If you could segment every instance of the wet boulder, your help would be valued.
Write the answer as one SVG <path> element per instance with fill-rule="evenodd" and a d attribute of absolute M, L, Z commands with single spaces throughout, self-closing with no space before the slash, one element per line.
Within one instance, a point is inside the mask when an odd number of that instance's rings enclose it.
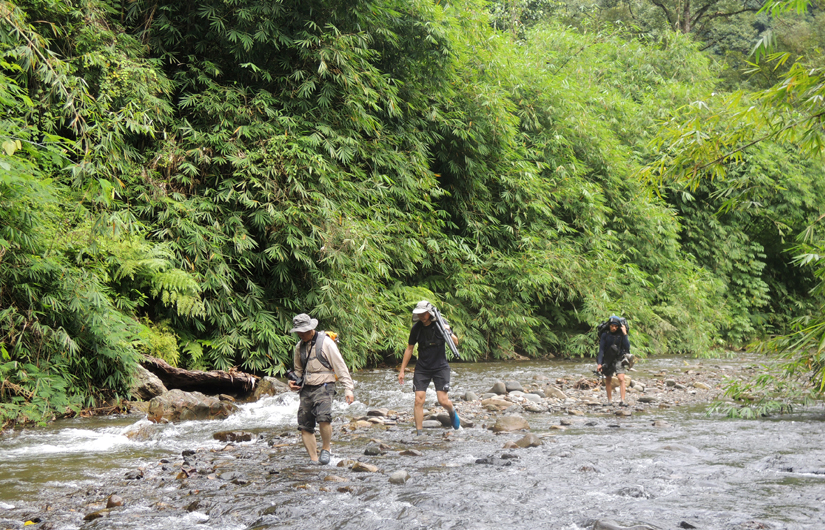
<path fill-rule="evenodd" d="M 470 391 L 467 391 L 462 397 L 463 400 L 468 402 L 475 401 L 479 399 L 478 395 L 474 392 Z"/>
<path fill-rule="evenodd" d="M 222 401 L 215 397 L 205 395 L 199 392 L 185 392 L 178 389 L 174 389 L 161 396 L 157 396 L 150 401 L 149 412 L 149 420 L 157 422 L 162 420 L 171 421 L 208 420 L 224 418 L 239 409 L 234 403 Z"/>
<path fill-rule="evenodd" d="M 567 396 L 557 387 L 553 385 L 548 385 L 543 389 L 543 393 L 544 393 L 546 397 L 561 400 L 566 400 Z"/>
<path fill-rule="evenodd" d="M 505 410 L 514 404 L 509 401 L 505 400 L 500 397 L 492 397 L 494 398 L 485 399 L 481 401 L 482 406 L 487 410 L 494 411 L 498 411 Z"/>
<path fill-rule="evenodd" d="M 544 444 L 542 441 L 536 434 L 530 433 L 514 443 L 520 448 L 538 447 Z"/>
<path fill-rule="evenodd" d="M 497 381 L 488 392 L 493 394 L 502 395 L 507 394 L 507 389 L 505 383 L 501 381 Z"/>
<path fill-rule="evenodd" d="M 113 493 L 107 500 L 106 508 L 109 509 L 119 506 L 123 506 L 123 498 Z"/>
<path fill-rule="evenodd" d="M 352 472 L 365 472 L 374 473 L 379 471 L 378 467 L 374 465 L 367 463 L 360 462 L 356 462 L 352 467 Z"/>
<path fill-rule="evenodd" d="M 244 431 L 221 431 L 213 434 L 213 439 L 218 440 L 225 443 L 232 442 L 247 442 L 252 441 L 253 437 L 254 437 L 253 433 Z"/>
<path fill-rule="evenodd" d="M 281 394 L 290 391 L 288 385 L 276 378 L 272 377 L 262 377 L 256 384 L 251 397 L 251 401 L 256 401 L 265 396 L 272 396 Z"/>
<path fill-rule="evenodd" d="M 441 413 L 443 414 L 438 414 L 435 419 L 440 422 L 442 426 L 447 427 L 451 427 L 452 423 L 450 417 L 447 413 Z"/>
<path fill-rule="evenodd" d="M 520 382 L 516 381 L 508 381 L 506 382 L 505 383 L 505 387 L 507 392 L 513 392 L 517 391 L 519 392 L 523 392 L 524 390 Z"/>
<path fill-rule="evenodd" d="M 135 398 L 145 401 L 148 401 L 155 397 L 162 395 L 167 392 L 167 390 L 160 378 L 142 366 L 137 364 L 133 377 L 132 383 L 129 388 L 129 394 Z"/>
<path fill-rule="evenodd" d="M 392 473 L 388 481 L 393 484 L 403 484 L 410 479 L 410 474 L 405 470 L 399 470 L 393 473 Z"/>
<path fill-rule="evenodd" d="M 490 429 L 496 433 L 503 432 L 514 432 L 522 430 L 529 430 L 530 427 L 527 421 L 519 415 L 510 415 L 497 418 L 495 425 Z"/>

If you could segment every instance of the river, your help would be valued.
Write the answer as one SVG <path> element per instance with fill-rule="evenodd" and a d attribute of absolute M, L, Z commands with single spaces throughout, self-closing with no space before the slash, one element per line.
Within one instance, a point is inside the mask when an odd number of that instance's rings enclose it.
<path fill-rule="evenodd" d="M 597 520 L 624 527 L 724 529 L 825 529 L 825 411 L 821 408 L 757 420 L 734 420 L 707 415 L 703 404 L 634 408 L 631 417 L 617 417 L 612 407 L 592 407 L 584 413 L 521 413 L 544 444 L 530 449 L 503 449 L 504 442 L 519 440 L 525 433 L 496 434 L 485 428 L 495 420 L 456 399 L 469 389 L 481 395 L 496 381 L 591 377 L 592 364 L 567 361 L 454 364 L 452 397 L 473 427 L 459 430 L 429 429 L 424 436 L 414 436 L 409 419 L 413 401 L 410 382 L 400 387 L 392 370 L 369 370 L 355 374 L 357 403 L 336 402 L 332 461 L 330 466 L 310 466 L 296 430 L 297 395 L 285 394 L 242 405 L 240 411 L 226 420 L 157 425 L 132 415 L 58 421 L 48 426 L 6 433 L 0 439 L 0 528 L 89 529 L 95 528 L 265 530 L 286 528 L 381 529 L 592 529 Z M 686 372 L 685 365 L 697 373 L 742 374 L 749 360 L 688 360 L 663 356 L 640 363 L 632 376 L 652 388 L 654 379 Z M 379 406 L 399 412 L 398 425 L 348 430 L 349 421 Z M 226 430 L 253 432 L 253 441 L 227 445 L 212 438 L 213 433 Z M 380 471 L 357 473 L 345 466 L 350 459 L 373 464 Z M 388 476 L 401 469 L 410 475 L 406 483 L 391 484 Z M 383 455 L 364 456 L 365 447 L 383 445 Z M 124 504 L 106 509 L 107 498 L 118 495 Z M 432 387 L 428 393 L 427 408 L 436 406 Z M 593 390 L 592 400 L 603 399 L 603 390 Z M 630 394 L 631 405 L 641 395 Z"/>

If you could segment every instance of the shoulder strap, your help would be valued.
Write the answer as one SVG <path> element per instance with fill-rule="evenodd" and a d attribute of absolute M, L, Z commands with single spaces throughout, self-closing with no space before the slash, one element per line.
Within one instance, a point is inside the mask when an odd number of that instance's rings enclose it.
<path fill-rule="evenodd" d="M 321 363 L 325 367 L 329 370 L 333 370 L 332 369 L 331 365 L 326 357 L 323 353 L 322 348 L 324 341 L 327 337 L 326 333 L 322 330 L 323 331 L 318 332 L 319 335 L 316 340 L 316 357 Z"/>
<path fill-rule="evenodd" d="M 315 357 L 323 366 L 329 370 L 333 370 L 329 361 L 323 352 L 323 343 L 327 336 L 323 330 L 317 332 L 315 343 Z M 309 354 L 309 348 L 303 348 L 301 340 L 298 343 L 301 361 L 304 371 L 306 371 Z"/>

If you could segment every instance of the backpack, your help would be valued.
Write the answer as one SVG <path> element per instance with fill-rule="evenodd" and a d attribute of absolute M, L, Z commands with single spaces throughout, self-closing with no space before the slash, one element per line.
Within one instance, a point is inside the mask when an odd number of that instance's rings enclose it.
<path fill-rule="evenodd" d="M 331 364 L 324 354 L 322 349 L 324 340 L 327 338 L 333 340 L 337 345 L 338 341 L 338 333 L 331 331 L 326 331 L 322 330 L 317 332 L 317 337 L 315 343 L 315 355 L 318 361 L 326 368 L 331 371 L 333 371 Z M 308 357 L 308 353 L 306 348 L 300 348 L 301 362 L 304 372 L 306 372 Z M 296 347 L 300 347 L 301 341 L 296 344 Z"/>
<path fill-rule="evenodd" d="M 601 341 L 601 336 L 608 332 L 609 332 L 609 324 L 610 320 L 608 319 L 598 325 L 597 330 L 597 337 L 598 341 Z M 629 325 L 627 321 L 624 317 L 619 317 L 620 322 L 620 326 L 624 325 L 626 331 L 629 335 Z"/>

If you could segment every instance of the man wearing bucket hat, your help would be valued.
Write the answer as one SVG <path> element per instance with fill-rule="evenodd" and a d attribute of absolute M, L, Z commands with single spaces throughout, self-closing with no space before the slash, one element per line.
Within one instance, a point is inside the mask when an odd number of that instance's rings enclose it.
<path fill-rule="evenodd" d="M 312 462 L 327 465 L 330 460 L 332 429 L 332 403 L 337 379 L 345 391 L 345 400 L 349 405 L 354 401 L 353 382 L 346 365 L 334 341 L 322 331 L 316 332 L 318 321 L 303 313 L 293 317 L 293 328 L 289 331 L 298 335 L 300 340 L 296 345 L 294 353 L 294 372 L 301 385 L 290 379 L 288 383 L 291 390 L 300 392 L 300 403 L 297 417 L 303 443 Z M 316 421 L 318 423 L 322 444 L 322 451 L 318 455 L 315 434 Z"/>
<path fill-rule="evenodd" d="M 417 434 L 423 434 L 423 410 L 427 388 L 432 380 L 435 386 L 438 403 L 448 412 L 452 426 L 457 430 L 460 426 L 460 420 L 456 411 L 448 396 L 450 385 L 450 368 L 446 358 L 445 346 L 446 344 L 444 336 L 435 321 L 435 308 L 427 301 L 422 301 L 417 304 L 412 313 L 413 324 L 398 376 L 399 383 L 403 385 L 405 370 L 416 344 L 418 344 L 418 357 L 413 378 L 413 389 L 415 394 L 414 409 L 414 419 Z M 458 339 L 448 327 L 447 331 L 450 335 L 453 342 L 457 345 Z"/>

